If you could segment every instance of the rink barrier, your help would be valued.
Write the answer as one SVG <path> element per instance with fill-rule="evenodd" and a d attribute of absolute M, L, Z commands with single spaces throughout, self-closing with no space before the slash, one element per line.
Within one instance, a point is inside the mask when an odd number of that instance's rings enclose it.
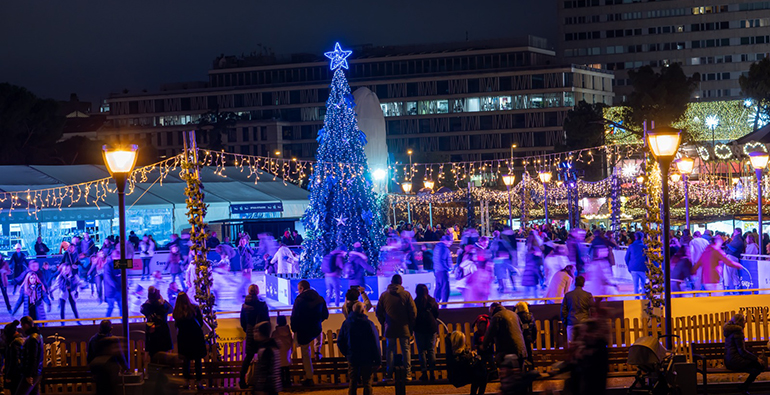
<path fill-rule="evenodd" d="M 43 385 L 45 393 L 70 392 L 87 392 L 93 390 L 91 383 L 67 381 L 63 379 L 51 380 L 53 376 L 59 377 L 66 372 L 78 372 L 82 374 L 88 370 L 86 360 L 87 342 L 60 342 L 46 344 L 46 354 Z M 733 311 L 674 318 L 673 333 L 681 337 L 675 340 L 675 351 L 692 359 L 690 352 L 690 343 L 724 343 L 723 325 L 734 315 Z M 243 342 L 219 342 L 219 359 L 208 356 L 204 368 L 207 384 L 210 388 L 231 388 L 237 386 L 237 373 L 244 354 Z M 544 372 L 552 362 L 562 359 L 565 354 L 565 329 L 560 321 L 535 320 L 537 334 L 533 347 L 537 369 Z M 642 337 L 659 335 L 665 332 L 663 322 L 656 319 L 625 319 L 617 318 L 608 322 L 608 344 L 615 350 L 625 349 Z M 342 384 L 347 382 L 347 363 L 336 346 L 338 331 L 326 330 L 321 346 L 322 360 L 314 363 L 316 384 Z M 471 322 L 452 322 L 440 325 L 437 346 L 437 379 L 447 379 L 446 364 L 446 343 L 442 341 L 451 331 L 459 331 L 465 334 L 468 347 L 472 346 L 473 330 Z M 767 310 L 744 311 L 747 321 L 745 332 L 747 341 L 770 341 L 770 321 Z M 131 340 L 130 368 L 135 371 L 143 371 L 149 361 L 144 349 L 144 340 Z M 300 346 L 294 342 L 293 347 L 291 370 L 294 382 L 299 383 L 303 376 Z M 632 375 L 637 369 L 627 364 L 620 357 L 609 367 L 612 375 Z M 412 343 L 412 371 L 417 373 L 421 370 L 415 347 Z M 383 357 L 386 349 L 386 340 L 381 338 Z M 377 378 L 381 380 L 383 371 L 375 373 Z M 78 375 L 69 373 L 72 381 Z"/>

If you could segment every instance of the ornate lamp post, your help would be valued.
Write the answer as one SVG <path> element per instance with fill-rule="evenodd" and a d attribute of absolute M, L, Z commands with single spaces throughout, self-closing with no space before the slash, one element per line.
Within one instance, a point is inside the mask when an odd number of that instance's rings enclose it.
<path fill-rule="evenodd" d="M 112 149 L 105 145 L 103 147 L 103 157 L 108 169 L 116 184 L 118 194 L 119 206 L 119 227 L 120 249 L 120 262 L 114 263 L 121 270 L 121 308 L 123 336 L 126 342 L 126 361 L 130 361 L 129 324 L 128 293 L 127 270 L 130 266 L 126 258 L 126 247 L 127 243 L 126 234 L 125 201 L 124 202 L 126 181 L 136 162 L 136 157 L 137 145 L 132 145 L 126 149 Z"/>
<path fill-rule="evenodd" d="M 543 171 L 538 174 L 540 180 L 543 184 L 544 188 L 544 210 L 545 222 L 547 223 L 549 222 L 548 213 L 548 184 L 552 177 L 552 172 Z"/>
<path fill-rule="evenodd" d="M 403 182 L 401 185 L 402 189 L 406 195 L 409 195 L 412 189 L 412 183 L 408 181 L 407 182 Z M 411 223 L 411 212 L 410 203 L 408 199 L 407 201 L 408 215 L 408 223 Z"/>
<path fill-rule="evenodd" d="M 431 194 L 433 193 L 433 189 L 435 185 L 434 181 L 430 180 L 424 180 L 423 183 L 425 188 L 429 189 L 431 190 Z M 433 227 L 432 205 L 432 204 L 431 200 L 430 202 L 429 200 L 429 216 L 430 226 Z"/>
<path fill-rule="evenodd" d="M 672 332 L 671 290 L 670 245 L 669 231 L 670 227 L 670 214 L 669 199 L 668 174 L 672 160 L 677 152 L 680 142 L 680 131 L 670 127 L 662 127 L 648 132 L 646 137 L 649 146 L 652 152 L 658 161 L 661 172 L 663 215 L 663 224 L 661 234 L 663 245 L 664 260 L 663 264 L 664 278 L 665 320 L 665 334 L 670 336 Z M 667 336 L 666 341 L 667 348 L 671 350 L 673 342 L 671 337 Z"/>
<path fill-rule="evenodd" d="M 761 152 L 750 152 L 750 162 L 755 171 L 757 179 L 758 203 L 758 219 L 759 239 L 761 240 L 763 236 L 763 220 L 762 203 L 763 198 L 762 187 L 762 177 L 764 169 L 767 167 L 770 157 L 767 153 Z"/>
<path fill-rule="evenodd" d="M 688 157 L 684 157 L 679 159 L 676 163 L 679 172 L 682 176 L 683 184 L 684 185 L 685 203 L 686 229 L 691 232 L 690 222 L 689 207 L 689 175 L 693 172 L 694 168 L 694 160 Z"/>
<path fill-rule="evenodd" d="M 509 226 L 513 227 L 512 226 L 512 212 L 511 191 L 511 187 L 514 183 L 515 179 L 515 174 L 510 174 L 502 176 L 504 184 L 505 184 L 507 189 L 508 195 L 509 220 Z"/>

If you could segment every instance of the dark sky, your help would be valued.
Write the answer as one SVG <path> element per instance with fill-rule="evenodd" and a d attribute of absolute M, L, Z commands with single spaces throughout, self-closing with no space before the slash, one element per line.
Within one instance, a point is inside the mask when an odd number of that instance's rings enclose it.
<path fill-rule="evenodd" d="M 161 83 L 204 80 L 213 59 L 219 54 L 238 55 L 256 50 L 259 44 L 272 48 L 277 55 L 298 52 L 320 53 L 330 50 L 336 40 L 347 46 L 366 44 L 383 45 L 422 44 L 465 40 L 466 30 L 471 40 L 520 36 L 530 34 L 548 38 L 554 45 L 556 22 L 556 5 L 554 0 L 390 0 L 383 1 L 255 0 L 78 0 L 74 1 L 24 0 L 20 1 L 4 1 L 0 11 L 0 80 L 26 87 L 39 96 L 65 100 L 72 93 L 78 93 L 81 99 L 95 102 L 123 89 L 157 91 Z"/>

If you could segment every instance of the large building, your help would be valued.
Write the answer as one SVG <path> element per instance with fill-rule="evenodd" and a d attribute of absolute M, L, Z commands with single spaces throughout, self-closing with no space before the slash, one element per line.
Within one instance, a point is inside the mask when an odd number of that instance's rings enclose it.
<path fill-rule="evenodd" d="M 398 47 L 355 47 L 347 75 L 352 91 L 367 87 L 378 99 L 385 119 L 388 151 L 401 160 L 411 148 L 419 159 L 464 160 L 502 158 L 510 155 L 511 144 L 518 144 L 517 155 L 532 154 L 550 151 L 564 140 L 563 121 L 568 110 L 579 101 L 611 103 L 613 73 L 598 69 L 557 63 L 555 53 L 542 38 L 526 37 L 521 39 Z M 110 125 L 99 131 L 101 138 L 144 142 L 155 146 L 161 156 L 175 154 L 182 149 L 182 131 L 194 128 L 202 115 L 212 111 L 232 111 L 241 118 L 223 138 L 226 151 L 265 156 L 279 154 L 284 157 L 313 158 L 317 146 L 316 133 L 322 126 L 332 72 L 324 56 L 301 54 L 283 58 L 269 54 L 254 54 L 243 57 L 217 57 L 206 82 L 166 85 L 157 93 L 114 93 L 108 100 Z"/>
<path fill-rule="evenodd" d="M 694 99 L 740 98 L 739 76 L 748 70 L 752 62 L 758 61 L 767 56 L 770 48 L 770 1 L 728 0 L 711 3 L 695 0 L 559 0 L 558 5 L 559 29 L 558 50 L 565 62 L 590 65 L 615 71 L 615 100 L 620 103 L 631 91 L 627 71 L 646 65 L 662 67 L 672 63 L 681 63 L 686 74 L 700 73 L 702 81 Z"/>

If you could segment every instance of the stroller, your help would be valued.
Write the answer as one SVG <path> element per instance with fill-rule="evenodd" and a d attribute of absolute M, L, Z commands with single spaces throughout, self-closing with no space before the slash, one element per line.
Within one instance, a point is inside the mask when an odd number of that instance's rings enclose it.
<path fill-rule="evenodd" d="M 629 349 L 627 363 L 638 368 L 633 384 L 628 389 L 628 395 L 676 395 L 680 392 L 675 379 L 676 372 L 673 368 L 675 353 L 669 354 L 665 347 L 659 343 L 659 339 L 667 336 L 654 337 L 650 336 L 638 338 Z M 679 337 L 675 335 L 668 335 L 674 337 Z"/>

